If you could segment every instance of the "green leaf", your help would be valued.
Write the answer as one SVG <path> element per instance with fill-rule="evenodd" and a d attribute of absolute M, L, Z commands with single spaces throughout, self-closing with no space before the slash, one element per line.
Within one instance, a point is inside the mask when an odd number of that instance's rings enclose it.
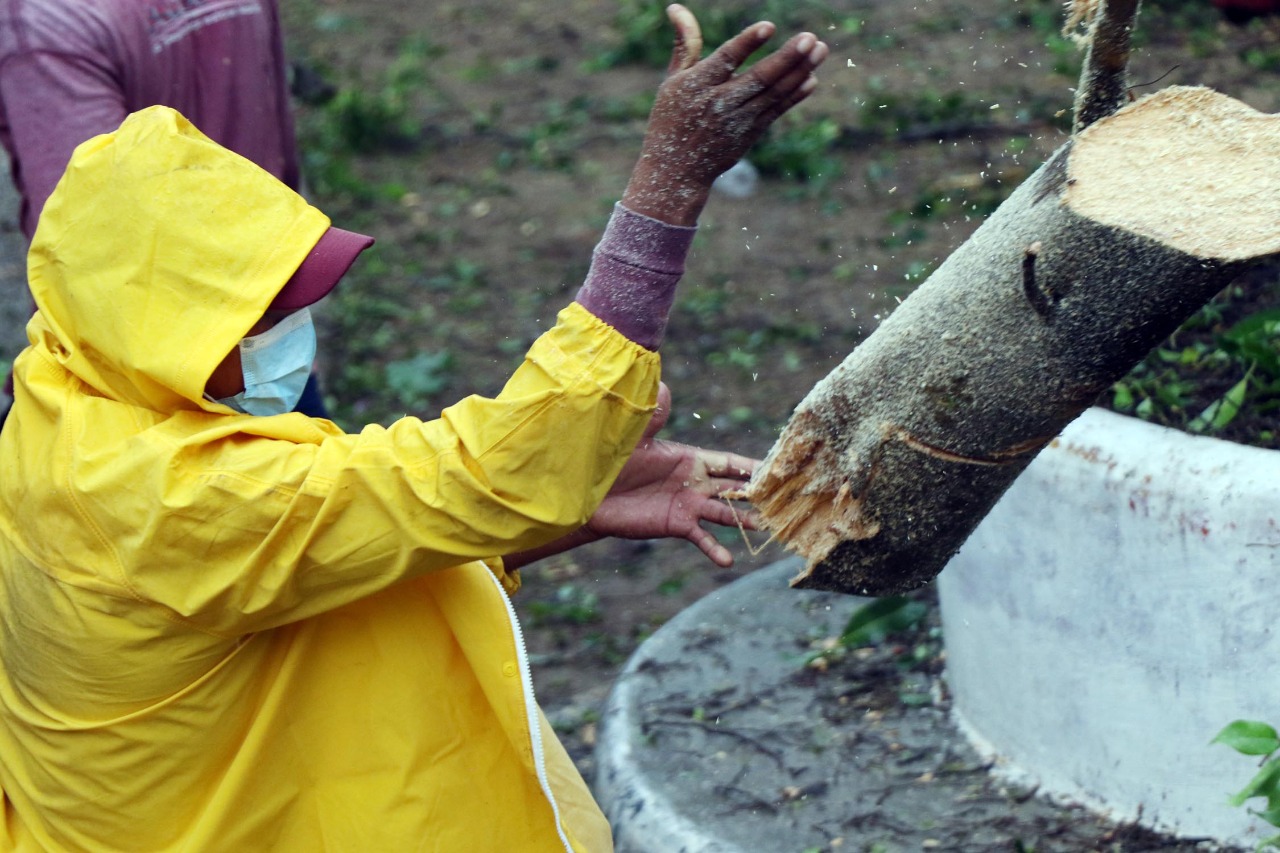
<path fill-rule="evenodd" d="M 1264 764 L 1255 776 L 1240 792 L 1229 798 L 1228 802 L 1234 806 L 1241 806 L 1248 800 L 1255 797 L 1266 797 L 1269 802 L 1268 809 L 1280 806 L 1280 760 L 1271 760 Z"/>
<path fill-rule="evenodd" d="M 1262 819 L 1275 826 L 1280 826 L 1280 808 L 1270 808 L 1264 811 L 1258 811 L 1250 810 L 1252 814 Z"/>
<path fill-rule="evenodd" d="M 1273 377 L 1280 375 L 1280 352 L 1277 348 L 1275 339 L 1280 329 L 1280 307 L 1254 313 L 1241 320 L 1219 338 L 1223 350 L 1236 356 L 1240 361 L 1255 364 L 1264 376 Z"/>
<path fill-rule="evenodd" d="M 391 362 L 385 365 L 385 380 L 401 404 L 410 409 L 419 409 L 425 406 L 429 399 L 442 391 L 448 386 L 454 357 L 447 351 L 421 352 L 410 358 Z"/>
<path fill-rule="evenodd" d="M 1227 425 L 1235 418 L 1244 402 L 1253 370 L 1252 366 L 1244 377 L 1221 398 L 1212 403 L 1187 425 L 1188 431 L 1195 432 L 1215 431 L 1220 430 Z"/>
<path fill-rule="evenodd" d="M 1125 383 L 1121 382 L 1115 385 L 1113 389 L 1113 399 L 1112 408 L 1122 411 L 1128 411 L 1134 406 L 1134 395 L 1132 390 Z"/>
<path fill-rule="evenodd" d="M 1244 402 L 1252 372 L 1252 368 L 1244 377 L 1224 395 L 1220 402 L 1219 411 L 1211 421 L 1212 429 L 1220 430 L 1233 420 L 1238 413 Z"/>
<path fill-rule="evenodd" d="M 923 603 L 899 596 L 876 598 L 853 613 L 840 638 L 841 643 L 848 647 L 860 647 L 877 644 L 893 633 L 911 628 L 921 620 L 927 611 L 927 606 Z"/>
<path fill-rule="evenodd" d="M 1236 720 L 1225 727 L 1214 737 L 1211 743 L 1222 743 L 1245 755 L 1268 755 L 1280 748 L 1280 737 L 1275 728 L 1263 722 L 1244 720 Z"/>

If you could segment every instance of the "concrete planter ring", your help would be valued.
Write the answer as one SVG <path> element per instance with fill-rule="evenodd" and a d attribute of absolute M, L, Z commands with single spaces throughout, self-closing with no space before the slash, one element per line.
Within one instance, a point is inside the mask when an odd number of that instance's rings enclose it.
<path fill-rule="evenodd" d="M 1094 408 L 1077 420 L 1021 476 L 938 579 L 949 674 L 956 718 L 975 746 L 995 762 L 996 772 L 1039 786 L 1039 792 L 1090 805 L 1159 830 L 1247 846 L 1276 830 L 1225 801 L 1254 774 L 1258 762 L 1209 742 L 1224 725 L 1238 718 L 1280 721 L 1280 453 L 1191 435 Z"/>

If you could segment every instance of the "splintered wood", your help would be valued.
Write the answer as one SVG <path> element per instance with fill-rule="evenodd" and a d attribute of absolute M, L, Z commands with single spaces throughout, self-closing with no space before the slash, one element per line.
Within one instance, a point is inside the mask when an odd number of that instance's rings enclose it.
<path fill-rule="evenodd" d="M 1086 127 L 1062 148 L 862 344 L 800 403 L 786 429 L 746 489 L 764 528 L 807 561 L 793 585 L 876 596 L 904 591 L 932 579 L 1037 452 L 1147 352 L 1247 266 L 1280 255 L 1280 117 L 1261 114 L 1226 96 L 1201 88 L 1177 87 L 1152 95 Z"/>

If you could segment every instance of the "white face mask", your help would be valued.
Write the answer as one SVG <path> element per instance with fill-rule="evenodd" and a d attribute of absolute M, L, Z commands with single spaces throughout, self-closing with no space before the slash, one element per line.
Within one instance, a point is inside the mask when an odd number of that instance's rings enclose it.
<path fill-rule="evenodd" d="M 309 309 L 303 308 L 287 317 L 265 332 L 241 339 L 239 346 L 245 390 L 233 396 L 216 400 L 238 411 L 257 416 L 267 416 L 291 412 L 298 404 L 311 371 L 316 353 L 316 334 Z"/>

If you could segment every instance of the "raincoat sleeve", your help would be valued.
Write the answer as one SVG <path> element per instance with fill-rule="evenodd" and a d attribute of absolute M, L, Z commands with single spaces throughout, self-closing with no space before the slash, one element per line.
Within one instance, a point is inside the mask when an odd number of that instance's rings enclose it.
<path fill-rule="evenodd" d="M 119 530 L 102 530 L 102 539 L 115 543 L 131 593 L 167 608 L 177 617 L 209 632 L 232 635 L 265 629 L 330 610 L 421 574 L 541 545 L 582 526 L 596 509 L 639 438 L 656 402 L 659 356 L 633 342 L 575 303 L 562 311 L 556 326 L 538 339 L 497 398 L 468 397 L 429 423 L 406 417 L 386 429 L 372 425 L 356 435 L 332 435 L 315 444 L 256 439 L 203 442 L 198 435 L 184 438 L 163 478 L 163 515 L 132 519 L 115 512 Z M 309 420 L 293 415 L 272 419 L 236 419 L 248 425 Z"/>

